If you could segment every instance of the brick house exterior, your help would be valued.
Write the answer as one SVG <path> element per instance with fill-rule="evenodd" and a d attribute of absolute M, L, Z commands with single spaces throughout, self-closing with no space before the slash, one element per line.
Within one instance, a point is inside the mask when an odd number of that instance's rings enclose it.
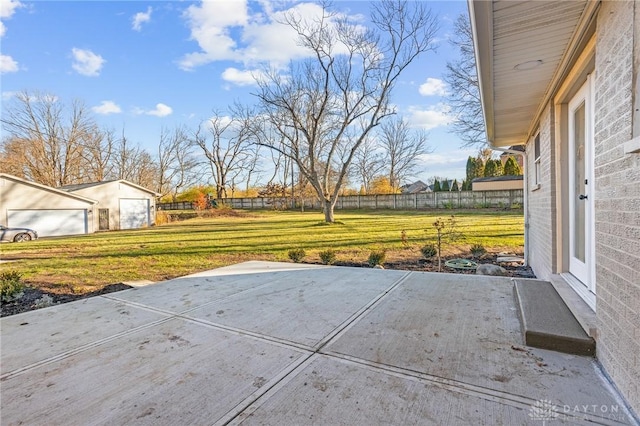
<path fill-rule="evenodd" d="M 586 331 L 596 339 L 598 361 L 635 413 L 640 413 L 640 0 L 609 1 L 535 2 L 516 1 L 510 2 L 469 0 L 469 5 L 488 140 L 493 147 L 525 146 L 526 230 L 527 260 L 538 277 L 553 282 Z"/>

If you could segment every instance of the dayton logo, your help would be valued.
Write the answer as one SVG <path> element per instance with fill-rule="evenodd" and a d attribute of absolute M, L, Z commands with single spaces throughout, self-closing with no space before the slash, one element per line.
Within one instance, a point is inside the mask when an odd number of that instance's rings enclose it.
<path fill-rule="evenodd" d="M 529 416 L 534 420 L 538 420 L 543 422 L 543 425 L 546 421 L 550 421 L 556 419 L 559 415 L 557 406 L 548 400 L 537 400 L 534 404 L 530 406 L 529 412 Z"/>

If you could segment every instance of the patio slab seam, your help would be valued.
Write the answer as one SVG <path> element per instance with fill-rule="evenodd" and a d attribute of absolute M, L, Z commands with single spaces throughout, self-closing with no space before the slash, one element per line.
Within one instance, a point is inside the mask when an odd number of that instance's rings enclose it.
<path fill-rule="evenodd" d="M 370 370 L 384 373 L 400 378 L 418 381 L 427 385 L 432 385 L 442 389 L 510 406 L 519 409 L 528 410 L 540 400 L 525 396 L 476 385 L 458 380 L 446 378 L 417 371 L 381 363 L 374 362 L 335 352 L 328 351 L 318 353 L 343 363 L 360 366 Z M 585 420 L 599 424 L 612 425 L 627 424 L 608 419 L 604 417 L 587 413 L 567 413 L 566 417 L 576 420 Z"/>
<path fill-rule="evenodd" d="M 267 394 L 276 392 L 292 380 L 312 362 L 320 353 L 321 349 L 341 336 L 343 331 L 351 326 L 360 319 L 365 317 L 367 313 L 379 305 L 384 298 L 397 288 L 411 276 L 413 272 L 408 272 L 394 282 L 386 289 L 344 321 L 339 325 L 316 345 L 308 356 L 294 368 L 283 375 L 277 381 L 271 380 L 273 384 L 258 395 L 255 393 L 251 395 L 219 419 L 214 425 L 223 425 L 230 424 L 240 416 L 245 414 L 249 414 L 257 409 L 261 404 L 260 400 Z M 194 320 L 200 322 L 204 322 L 201 320 Z M 273 388 L 275 391 L 271 392 Z"/>
<path fill-rule="evenodd" d="M 68 351 L 60 353 L 42 360 L 3 374 L 0 377 L 0 381 L 11 379 L 24 373 L 45 365 L 51 364 L 73 356 L 112 341 L 164 323 L 174 319 L 173 315 L 148 323 L 112 335 L 80 346 Z"/>

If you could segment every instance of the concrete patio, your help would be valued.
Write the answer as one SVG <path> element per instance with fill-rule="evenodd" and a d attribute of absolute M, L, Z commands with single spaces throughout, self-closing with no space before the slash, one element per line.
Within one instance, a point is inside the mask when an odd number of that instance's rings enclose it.
<path fill-rule="evenodd" d="M 4 318 L 1 322 L 0 425 L 126 425 L 130 424 L 169 425 L 267 424 L 274 425 L 482 424 L 501 425 L 535 424 L 635 424 L 593 358 L 570 355 L 524 346 L 511 282 L 508 278 L 257 262 L 249 262 L 173 280 Z"/>

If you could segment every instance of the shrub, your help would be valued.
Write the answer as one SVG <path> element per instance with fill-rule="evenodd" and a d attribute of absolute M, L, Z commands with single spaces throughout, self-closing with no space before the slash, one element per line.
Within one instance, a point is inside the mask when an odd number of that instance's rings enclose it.
<path fill-rule="evenodd" d="M 55 305 L 53 298 L 49 295 L 45 294 L 34 302 L 34 308 L 37 309 L 45 308 L 51 306 Z"/>
<path fill-rule="evenodd" d="M 382 266 L 384 262 L 386 257 L 386 253 L 385 250 L 379 250 L 375 251 L 372 251 L 369 256 L 368 260 L 368 264 L 372 267 L 378 265 Z"/>
<path fill-rule="evenodd" d="M 288 255 L 289 259 L 296 263 L 298 263 L 302 261 L 302 260 L 306 255 L 306 253 L 304 249 L 300 248 L 296 249 L 293 249 L 289 250 Z"/>
<path fill-rule="evenodd" d="M 447 201 L 442 203 L 443 208 L 448 209 L 453 209 L 455 207 L 453 201 Z"/>
<path fill-rule="evenodd" d="M 336 254 L 334 250 L 328 249 L 326 250 L 322 251 L 318 254 L 321 260 L 324 265 L 330 265 L 336 262 Z"/>
<path fill-rule="evenodd" d="M 470 251 L 473 257 L 478 258 L 485 254 L 486 250 L 483 245 L 479 244 L 475 244 L 471 246 Z"/>
<path fill-rule="evenodd" d="M 163 211 L 159 211 L 156 213 L 156 217 L 155 224 L 158 225 L 163 225 L 169 223 L 170 219 L 170 215 Z"/>
<path fill-rule="evenodd" d="M 434 257 L 437 253 L 437 250 L 435 244 L 428 244 L 424 246 L 423 246 L 420 250 L 422 254 L 426 259 L 430 259 Z"/>
<path fill-rule="evenodd" d="M 9 302 L 20 298 L 23 294 L 24 286 L 21 280 L 21 274 L 16 271 L 9 271 L 0 273 L 0 301 L 5 302 Z"/>
<path fill-rule="evenodd" d="M 406 230 L 403 229 L 401 232 L 401 240 L 403 247 L 407 248 L 409 245 L 408 236 Z"/>

